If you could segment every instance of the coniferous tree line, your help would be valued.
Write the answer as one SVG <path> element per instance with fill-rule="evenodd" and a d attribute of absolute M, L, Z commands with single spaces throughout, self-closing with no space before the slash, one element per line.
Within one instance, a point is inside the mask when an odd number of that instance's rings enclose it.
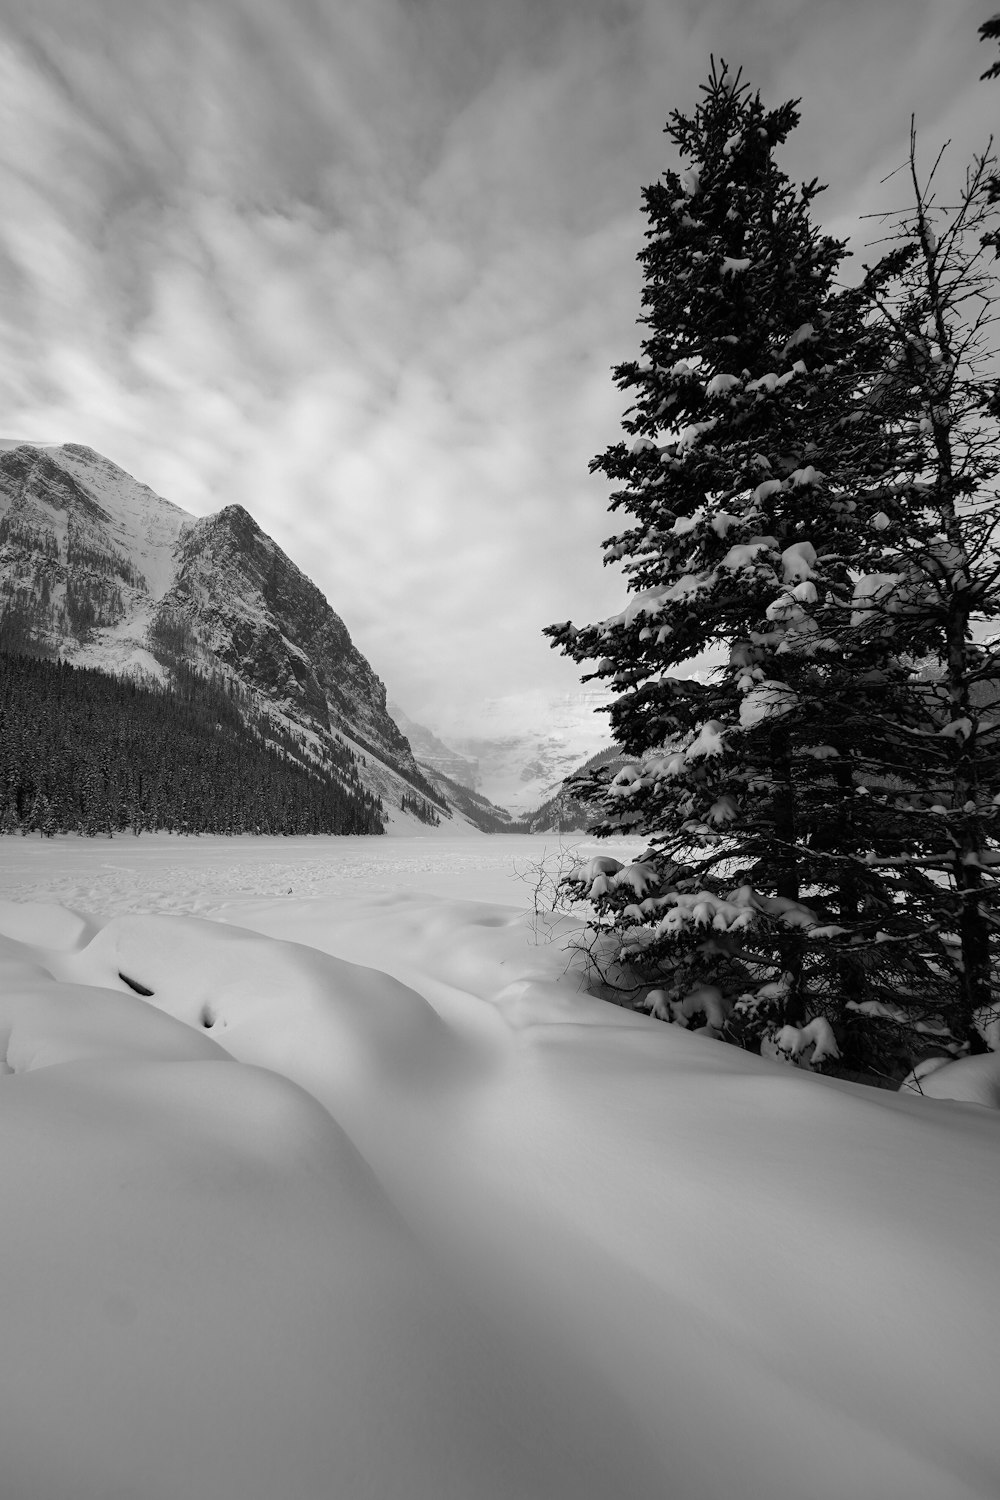
<path fill-rule="evenodd" d="M 1000 393 L 993 342 L 998 181 L 991 149 L 973 162 L 951 203 L 939 191 L 940 160 L 922 177 L 913 133 L 907 166 L 912 206 L 887 220 L 888 249 L 849 281 L 846 248 L 812 221 L 818 183 L 795 186 L 775 158 L 799 118 L 796 102 L 771 110 L 725 64 L 713 66 L 693 114 L 673 113 L 665 130 L 681 161 L 645 190 L 641 355 L 613 372 L 632 403 L 622 419 L 626 435 L 592 462 L 615 486 L 610 506 L 626 523 L 606 544 L 606 561 L 621 561 L 632 598 L 620 614 L 590 626 L 551 626 L 552 641 L 612 689 L 611 727 L 628 760 L 581 777 L 573 791 L 598 811 L 600 832 L 639 832 L 650 848 L 628 868 L 603 858 L 577 869 L 568 885 L 593 902 L 593 961 L 622 994 L 660 1017 L 820 1067 L 897 1082 L 923 1052 L 982 1050 L 994 1033 L 1000 852 L 1000 644 L 990 631 L 1000 612 L 1000 558 L 997 551 Z"/>
<path fill-rule="evenodd" d="M 511 832 L 526 831 L 512 821 L 509 814 L 494 806 L 486 797 L 443 773 L 438 768 L 427 778 L 432 780 L 443 801 L 445 797 L 476 826 L 484 833 Z"/>
<path fill-rule="evenodd" d="M 92 835 L 152 831 L 231 834 L 375 834 L 383 832 L 382 803 L 362 786 L 348 748 L 332 748 L 328 766 L 311 770 L 246 724 L 230 691 L 187 668 L 179 671 L 176 693 L 48 659 L 0 653 L 0 832 L 49 835 L 70 832 Z"/>
<path fill-rule="evenodd" d="M 413 794 L 403 793 L 401 800 L 401 810 L 408 812 L 429 826 L 438 827 L 441 822 L 440 816 L 426 800 Z"/>

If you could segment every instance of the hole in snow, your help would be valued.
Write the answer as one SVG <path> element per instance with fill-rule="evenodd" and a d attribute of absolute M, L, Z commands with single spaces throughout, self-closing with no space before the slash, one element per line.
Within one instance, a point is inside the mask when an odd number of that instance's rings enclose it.
<path fill-rule="evenodd" d="M 202 1007 L 200 1018 L 200 1024 L 205 1029 L 211 1029 L 215 1023 L 215 1016 L 211 1008 L 207 1005 Z"/>
<path fill-rule="evenodd" d="M 132 990 L 140 996 L 149 997 L 153 995 L 153 991 L 120 971 L 117 977 Z"/>

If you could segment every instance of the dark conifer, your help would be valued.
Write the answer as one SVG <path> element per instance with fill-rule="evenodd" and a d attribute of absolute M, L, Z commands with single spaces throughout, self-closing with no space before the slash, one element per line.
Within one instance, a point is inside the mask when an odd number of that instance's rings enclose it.
<path fill-rule="evenodd" d="M 871 858 L 889 829 L 869 816 L 871 778 L 886 774 L 891 735 L 873 709 L 909 670 L 900 667 L 898 642 L 856 627 L 855 579 L 878 574 L 883 548 L 884 492 L 899 470 L 901 435 L 874 398 L 895 337 L 876 309 L 901 262 L 891 257 L 849 288 L 835 282 L 846 247 L 818 230 L 810 215 L 818 184 L 793 185 L 774 158 L 799 118 L 794 103 L 769 112 L 747 86 L 715 64 L 693 116 L 673 113 L 665 131 L 683 162 L 646 190 L 642 358 L 616 368 L 615 379 L 635 400 L 622 421 L 630 441 L 614 444 L 591 465 L 617 484 L 610 503 L 632 523 L 607 543 L 607 561 L 621 560 L 633 598 L 619 616 L 579 630 L 568 622 L 547 632 L 560 647 L 612 687 L 614 737 L 635 760 L 612 774 L 599 772 L 579 789 L 604 809 L 604 829 L 640 832 L 651 840 L 648 855 L 630 870 L 581 872 L 598 908 L 595 944 L 640 1002 L 669 1017 L 705 1015 L 752 1046 L 767 1036 L 794 1053 L 807 1037 L 816 1059 L 843 1046 L 846 1004 L 857 1018 L 897 990 L 901 971 L 916 1003 L 929 1001 L 943 962 L 941 941 L 898 901 L 899 871 Z"/>
<path fill-rule="evenodd" d="M 263 728 L 249 728 L 222 687 L 189 673 L 181 699 L 170 692 L 55 662 L 0 652 L 0 832 L 76 832 L 94 835 L 150 829 L 191 832 L 378 833 L 383 828 L 381 803 L 362 787 L 352 755 L 343 745 L 332 751 L 328 764 L 311 769 L 293 757 L 291 741 L 275 732 L 281 746 L 266 743 Z"/>

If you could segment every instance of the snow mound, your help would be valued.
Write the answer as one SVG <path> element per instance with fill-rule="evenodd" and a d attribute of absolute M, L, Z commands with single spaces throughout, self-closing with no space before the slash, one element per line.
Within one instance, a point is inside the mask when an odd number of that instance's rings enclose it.
<path fill-rule="evenodd" d="M 143 948 L 161 992 L 172 989 L 165 959 L 174 952 L 174 1008 L 198 1007 L 210 986 L 245 1044 L 290 1062 L 322 1047 L 329 1080 L 347 1063 L 348 1030 L 318 1023 L 324 974 L 331 1012 L 356 1018 L 354 1061 L 392 1015 L 399 1021 L 402 987 L 319 954 L 297 964 L 295 948 L 217 925 L 168 921 L 158 947 L 156 918 L 116 924 L 72 963 L 94 983 L 58 982 L 27 946 L 7 938 L 0 963 L 7 1059 L 0 1082 L 2 1315 L 0 1492 L 14 1500 L 106 1500 L 111 1495 L 222 1500 L 324 1500 L 331 1495 L 384 1497 L 388 1500 L 605 1496 L 621 1483 L 637 1497 L 657 1494 L 653 1469 L 614 1392 L 538 1334 L 527 1347 L 517 1339 L 517 1312 L 504 1328 L 448 1280 L 406 1224 L 345 1129 L 308 1093 L 274 1070 L 239 1064 L 198 1026 L 98 984 L 123 954 L 134 965 Z M 297 1033 L 274 1015 L 270 1048 L 264 1048 L 262 1011 L 286 1001 L 297 1016 Z M 390 1074 L 401 1058 L 401 1044 L 382 1030 Z M 57 947 L 48 957 L 54 970 L 68 965 Z M 24 920 L 37 932 L 40 914 L 28 910 Z"/>
<path fill-rule="evenodd" d="M 52 965 L 61 977 L 118 990 L 130 989 L 124 975 L 150 992 L 148 1004 L 215 1039 L 240 1060 L 271 1066 L 327 1097 L 341 1072 L 374 1083 L 374 1072 L 406 1081 L 439 1082 L 458 1061 L 444 1022 L 420 994 L 383 973 L 319 953 L 315 948 L 266 940 L 256 934 L 191 917 L 126 916 L 110 920 L 84 950 Z"/>
<path fill-rule="evenodd" d="M 935 1066 L 926 1071 L 917 1069 L 905 1079 L 902 1088 L 927 1098 L 974 1103 L 1000 1111 L 1000 1053 L 991 1052 L 953 1060 L 943 1059 L 940 1066 Z"/>
<path fill-rule="evenodd" d="M 580 922 L 512 905 L 373 888 L 234 899 L 199 917 L 135 913 L 92 923 L 52 906 L 0 909 L 7 935 L 0 950 L 0 1202 L 0 1413 L 0 1493 L 14 1500 L 173 1500 L 348 1500 L 663 1500 L 845 1500 L 986 1500 L 1000 1492 L 995 1396 L 1000 1370 L 1000 1212 L 995 1191 L 1000 1112 L 863 1089 L 745 1054 L 584 994 Z M 711 1022 L 724 1001 L 708 990 L 687 997 Z M 163 902 L 177 901 L 176 871 L 163 856 Z M 155 861 L 144 866 L 144 900 L 155 905 Z"/>

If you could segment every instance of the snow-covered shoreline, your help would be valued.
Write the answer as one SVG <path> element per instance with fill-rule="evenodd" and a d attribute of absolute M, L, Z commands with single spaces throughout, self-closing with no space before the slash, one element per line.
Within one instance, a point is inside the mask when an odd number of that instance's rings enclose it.
<path fill-rule="evenodd" d="M 0 1376 L 0 1493 L 8 1500 L 106 1500 L 114 1494 L 208 1499 L 551 1500 L 618 1494 L 629 1500 L 845 1500 L 991 1500 L 1000 1490 L 997 1435 L 1000 1114 L 977 1107 L 895 1096 L 801 1073 L 612 1007 L 583 993 L 567 946 L 574 924 L 533 918 L 529 867 L 559 840 L 410 838 L 405 840 L 0 839 L 0 1036 L 3 1040 L 0 1261 L 4 1266 Z"/>

